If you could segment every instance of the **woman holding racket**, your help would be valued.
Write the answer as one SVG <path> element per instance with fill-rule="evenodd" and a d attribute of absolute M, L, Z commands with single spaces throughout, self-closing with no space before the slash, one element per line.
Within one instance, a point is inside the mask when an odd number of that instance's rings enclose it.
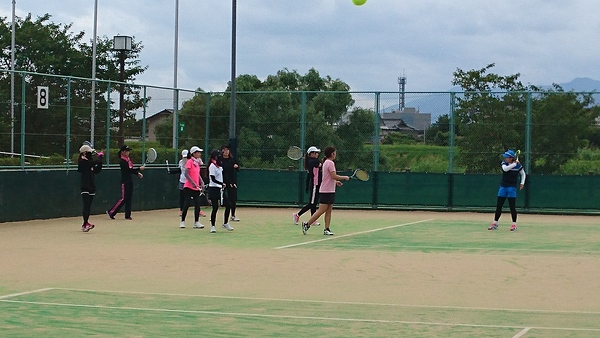
<path fill-rule="evenodd" d="M 144 175 L 140 172 L 145 169 L 145 166 L 135 167 L 129 156 L 130 154 L 131 148 L 124 144 L 119 151 L 121 175 L 121 198 L 105 213 L 112 219 L 114 219 L 116 215 L 125 204 L 125 220 L 132 220 L 131 213 L 131 205 L 133 189 L 133 183 L 132 176 L 135 175 L 142 179 Z"/>
<path fill-rule="evenodd" d="M 82 231 L 87 232 L 94 228 L 93 224 L 89 223 L 89 218 L 91 210 L 91 205 L 95 195 L 96 190 L 95 181 L 95 175 L 100 173 L 102 169 L 102 163 L 103 153 L 98 151 L 96 160 L 93 159 L 93 154 L 95 151 L 90 145 L 84 145 L 79 149 L 80 153 L 78 160 L 78 168 L 77 170 L 81 175 L 80 187 L 83 204 L 83 220 Z"/>
<path fill-rule="evenodd" d="M 215 225 L 220 202 L 221 202 L 222 190 L 226 188 L 223 179 L 223 169 L 220 162 L 220 151 L 215 149 L 216 150 L 211 151 L 210 157 L 210 161 L 208 165 L 209 180 L 208 197 L 212 206 L 211 219 L 210 217 L 211 227 L 210 232 L 215 234 L 216 230 Z M 225 217 L 223 227 L 229 231 L 235 230 L 228 223 Z"/>
<path fill-rule="evenodd" d="M 183 187 L 184 197 L 184 201 L 181 218 L 180 228 L 185 228 L 185 221 L 190 204 L 193 199 L 194 203 L 194 218 L 195 222 L 193 227 L 199 229 L 205 228 L 199 221 L 200 213 L 200 193 L 202 189 L 202 181 L 200 175 L 201 167 L 203 164 L 201 159 L 202 149 L 196 146 L 193 146 L 187 155 L 188 159 L 185 163 L 184 169 L 182 169 L 185 180 Z"/>
<path fill-rule="evenodd" d="M 526 177 L 526 174 L 518 159 L 515 159 L 515 152 L 512 150 L 508 150 L 502 155 L 505 160 L 501 163 L 502 173 L 502 177 L 498 193 L 496 209 L 494 219 L 488 230 L 496 230 L 498 227 L 498 221 L 501 215 L 503 206 L 506 199 L 508 199 L 512 220 L 510 231 L 517 231 L 517 223 L 516 198 L 517 192 L 516 187 L 519 182 L 519 190 L 523 189 Z"/>
<path fill-rule="evenodd" d="M 306 181 L 306 191 L 309 195 L 309 201 L 300 211 L 292 215 L 294 224 L 298 225 L 300 217 L 307 211 L 310 210 L 312 216 L 317 210 L 317 205 L 319 202 L 319 189 L 322 179 L 321 168 L 321 164 L 318 159 L 320 151 L 316 146 L 309 147 L 305 156 L 305 162 L 304 166 L 308 173 Z"/>
<path fill-rule="evenodd" d="M 319 190 L 319 200 L 320 204 L 318 209 L 307 222 L 302 222 L 302 231 L 305 236 L 311 224 L 312 224 L 323 214 L 325 214 L 325 228 L 323 234 L 327 236 L 333 235 L 333 233 L 330 229 L 331 216 L 333 205 L 335 201 L 335 192 L 336 186 L 343 186 L 341 180 L 350 180 L 350 176 L 341 176 L 337 174 L 334 161 L 336 158 L 336 151 L 334 147 L 326 147 L 324 150 L 325 157 L 322 166 L 322 181 Z"/>

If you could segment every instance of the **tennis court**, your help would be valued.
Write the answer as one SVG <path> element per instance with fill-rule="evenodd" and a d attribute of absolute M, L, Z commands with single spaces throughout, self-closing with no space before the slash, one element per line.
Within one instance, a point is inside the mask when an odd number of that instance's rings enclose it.
<path fill-rule="evenodd" d="M 243 221 L 235 223 L 233 233 L 219 227 L 214 235 L 207 229 L 192 229 L 190 219 L 186 229 L 179 229 L 178 209 L 134 212 L 133 221 L 111 220 L 105 215 L 91 216 L 96 228 L 86 234 L 80 231 L 80 218 L 65 218 L 0 224 L 0 332 L 7 337 L 40 336 L 55 337 L 90 335 L 140 337 L 175 335 L 182 336 L 250 336 L 339 337 L 358 336 L 381 337 L 598 337 L 600 333 L 600 238 L 596 216 L 519 215 L 519 231 L 510 233 L 507 213 L 501 217 L 499 231 L 486 230 L 493 215 L 480 213 L 384 211 L 335 209 L 331 228 L 335 236 L 322 236 L 323 225 L 312 227 L 305 237 L 291 219 L 292 208 L 242 208 L 236 213 Z"/>

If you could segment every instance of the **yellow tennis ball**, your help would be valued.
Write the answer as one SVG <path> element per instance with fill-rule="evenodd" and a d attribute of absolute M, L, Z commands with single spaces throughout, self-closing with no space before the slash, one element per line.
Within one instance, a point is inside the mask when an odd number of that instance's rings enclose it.
<path fill-rule="evenodd" d="M 355 4 L 353 5 L 360 6 L 361 6 L 365 4 L 367 0 L 353 0 L 351 1 Z"/>

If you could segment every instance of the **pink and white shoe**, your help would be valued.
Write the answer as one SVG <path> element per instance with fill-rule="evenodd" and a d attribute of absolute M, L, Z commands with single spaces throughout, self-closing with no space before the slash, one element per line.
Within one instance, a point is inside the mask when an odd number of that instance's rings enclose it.
<path fill-rule="evenodd" d="M 297 225 L 299 224 L 299 220 L 300 216 L 296 213 L 292 213 L 294 214 L 292 215 L 294 224 Z"/>
<path fill-rule="evenodd" d="M 510 228 L 510 231 L 516 231 L 517 229 L 517 228 L 516 224 L 512 224 Z"/>
<path fill-rule="evenodd" d="M 94 225 L 88 222 L 86 224 L 82 226 L 82 232 L 88 232 L 95 227 Z"/>

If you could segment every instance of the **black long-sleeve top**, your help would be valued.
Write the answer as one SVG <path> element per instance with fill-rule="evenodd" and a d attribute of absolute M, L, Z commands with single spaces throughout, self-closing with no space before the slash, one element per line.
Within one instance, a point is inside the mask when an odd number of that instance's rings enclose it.
<path fill-rule="evenodd" d="M 96 193 L 95 179 L 95 175 L 99 173 L 102 169 L 102 163 L 100 159 L 93 160 L 92 158 L 86 159 L 79 158 L 78 163 L 78 167 L 77 171 L 81 174 L 80 184 L 82 193 L 84 191 L 92 193 Z"/>
<path fill-rule="evenodd" d="M 139 167 L 136 167 L 132 165 L 130 167 L 130 162 L 126 161 L 126 160 L 122 158 L 120 159 L 121 179 L 121 183 L 133 183 L 132 176 L 132 175 L 136 175 L 140 172 Z"/>

